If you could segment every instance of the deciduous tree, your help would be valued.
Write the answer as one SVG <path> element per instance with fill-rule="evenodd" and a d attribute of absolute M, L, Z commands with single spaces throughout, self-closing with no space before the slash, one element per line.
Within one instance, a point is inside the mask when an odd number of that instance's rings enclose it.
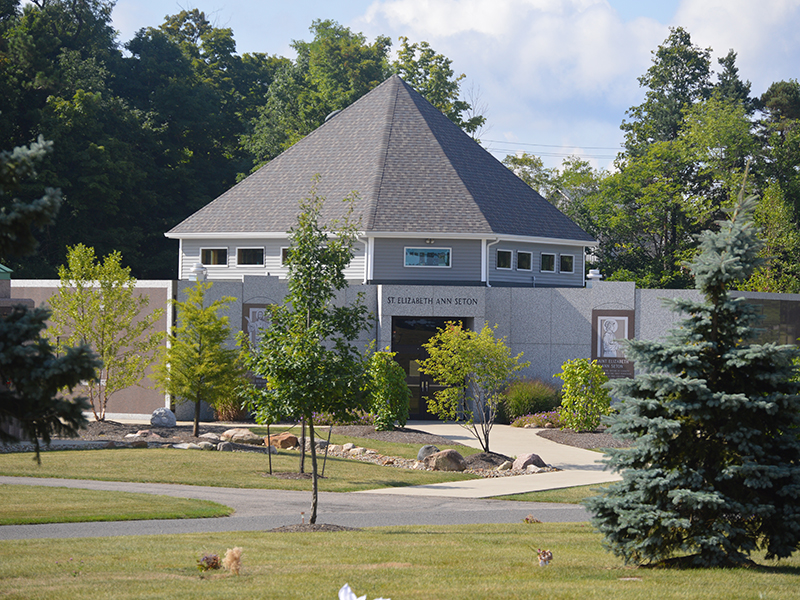
<path fill-rule="evenodd" d="M 103 363 L 98 374 L 88 380 L 87 389 L 93 413 L 97 421 L 104 420 L 109 398 L 116 392 L 135 384 L 144 377 L 146 368 L 154 361 L 154 351 L 162 339 L 162 334 L 152 331 L 152 325 L 164 314 L 162 309 L 146 312 L 149 302 L 148 298 L 136 292 L 136 279 L 130 275 L 130 268 L 121 266 L 122 257 L 119 252 L 113 252 L 105 257 L 102 262 L 98 261 L 92 248 L 79 244 L 68 249 L 67 264 L 59 268 L 60 284 L 57 292 L 48 300 L 52 310 L 52 324 L 48 334 L 58 342 L 59 349 L 65 345 L 89 344 Z"/>
<path fill-rule="evenodd" d="M 360 294 L 352 304 L 336 304 L 337 295 L 348 287 L 344 271 L 352 259 L 358 225 L 352 221 L 352 201 L 343 218 L 326 224 L 321 222 L 323 201 L 317 194 L 315 184 L 309 197 L 301 201 L 297 225 L 290 230 L 290 245 L 287 258 L 289 292 L 282 305 L 272 305 L 270 326 L 263 331 L 260 344 L 247 366 L 256 375 L 266 380 L 267 390 L 252 399 L 257 403 L 266 403 L 262 412 L 257 404 L 253 406 L 255 415 L 271 417 L 278 414 L 298 420 L 303 419 L 309 426 L 310 448 L 312 464 L 312 502 L 310 523 L 315 523 L 317 516 L 318 482 L 314 421 L 314 412 L 326 412 L 338 417 L 347 417 L 352 410 L 366 407 L 364 363 L 355 343 L 361 332 L 368 328 L 367 311 Z"/>
<path fill-rule="evenodd" d="M 429 357 L 420 362 L 420 371 L 432 377 L 435 382 L 448 387 L 435 393 L 428 401 L 428 410 L 442 419 L 458 422 L 478 440 L 485 452 L 489 452 L 489 436 L 499 410 L 504 400 L 504 392 L 518 370 L 529 366 L 529 362 L 520 362 L 523 353 L 513 357 L 503 338 L 495 338 L 494 329 L 485 324 L 480 332 L 470 331 L 458 323 L 449 322 L 424 345 Z"/>

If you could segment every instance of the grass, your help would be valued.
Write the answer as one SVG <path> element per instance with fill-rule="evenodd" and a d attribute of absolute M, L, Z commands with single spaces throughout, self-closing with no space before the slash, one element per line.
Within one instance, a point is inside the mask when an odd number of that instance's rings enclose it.
<path fill-rule="evenodd" d="M 30 453 L 0 454 L 0 475 L 81 479 L 112 481 L 167 483 L 208 486 L 264 489 L 311 490 L 311 479 L 293 480 L 268 476 L 268 458 L 266 454 L 213 452 L 167 449 L 114 449 L 97 450 L 46 452 L 42 454 L 42 464 L 37 466 Z M 472 479 L 474 475 L 452 472 L 424 471 L 386 467 L 350 459 L 329 458 L 325 468 L 325 478 L 319 481 L 319 491 L 343 492 L 427 484 Z M 298 451 L 282 451 L 272 457 L 273 473 L 298 472 L 299 456 Z M 306 472 L 311 470 L 310 457 L 306 457 Z"/>
<path fill-rule="evenodd" d="M 112 600 L 168 597 L 175 600 L 262 598 L 333 600 L 346 581 L 357 595 L 405 600 L 497 600 L 545 597 L 551 600 L 573 599 L 658 600 L 765 598 L 771 600 L 796 599 L 800 559 L 783 560 L 777 566 L 748 569 L 703 569 L 684 571 L 624 567 L 619 559 L 603 550 L 599 536 L 587 524 L 519 524 L 505 525 L 398 527 L 331 533 L 287 533 L 247 532 L 145 537 L 9 541 L 0 541 L 0 597 L 62 599 L 97 597 Z M 198 572 L 196 562 L 205 552 L 220 554 L 236 545 L 244 549 L 242 574 L 237 578 L 222 571 Z M 550 567 L 537 567 L 533 548 L 549 548 L 555 556 Z"/>
<path fill-rule="evenodd" d="M 180 519 L 219 517 L 232 515 L 233 509 L 214 502 L 137 493 L 98 491 L 57 487 L 47 487 L 16 485 L 0 485 L 0 525 L 102 521 L 115 521 L 149 519 Z"/>
<path fill-rule="evenodd" d="M 586 498 L 596 495 L 598 490 L 602 489 L 606 486 L 598 484 L 580 486 L 510 495 L 497 497 L 494 499 L 536 502 L 580 504 Z"/>

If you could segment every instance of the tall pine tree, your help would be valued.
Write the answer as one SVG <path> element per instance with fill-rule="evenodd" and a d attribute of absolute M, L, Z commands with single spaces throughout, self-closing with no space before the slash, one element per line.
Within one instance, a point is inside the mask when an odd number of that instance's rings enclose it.
<path fill-rule="evenodd" d="M 689 315 L 664 341 L 633 341 L 627 352 L 642 373 L 633 379 L 615 381 L 614 391 L 622 400 L 618 415 L 612 419 L 610 433 L 633 442 L 630 448 L 610 450 L 605 461 L 624 478 L 587 502 L 595 526 L 604 534 L 606 547 L 630 563 L 674 562 L 683 566 L 734 566 L 748 563 L 751 552 L 765 549 L 767 559 L 789 557 L 797 548 L 800 537 L 800 402 L 792 359 L 799 355 L 796 347 L 749 343 L 757 326 L 757 315 L 743 299 L 729 296 L 730 285 L 749 277 L 758 263 L 758 231 L 751 218 L 755 200 L 741 198 L 729 221 L 721 222 L 719 232 L 705 232 L 701 237 L 701 252 L 692 265 L 697 288 L 706 298 L 702 301 L 675 299 L 674 309 Z"/>

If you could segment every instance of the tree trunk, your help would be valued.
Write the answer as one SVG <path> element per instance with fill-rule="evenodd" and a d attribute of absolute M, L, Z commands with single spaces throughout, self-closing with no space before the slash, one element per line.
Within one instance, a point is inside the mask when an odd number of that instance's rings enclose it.
<path fill-rule="evenodd" d="M 267 450 L 269 466 L 269 474 L 272 475 L 271 447 L 270 425 L 271 424 L 267 423 Z"/>
<path fill-rule="evenodd" d="M 309 419 L 309 434 L 312 469 L 312 500 L 311 513 L 309 521 L 310 524 L 315 524 L 317 516 L 318 492 L 318 483 L 317 460 L 315 448 L 314 437 L 313 419 Z"/>
<path fill-rule="evenodd" d="M 300 473 L 304 473 L 305 457 L 305 448 L 306 436 L 305 421 L 305 417 L 301 417 L 301 426 L 302 428 L 300 444 L 301 448 L 300 453 L 301 451 L 299 470 Z"/>
<path fill-rule="evenodd" d="M 201 404 L 201 400 L 199 398 L 195 400 L 195 406 L 193 428 L 193 437 L 199 437 L 199 424 Z"/>

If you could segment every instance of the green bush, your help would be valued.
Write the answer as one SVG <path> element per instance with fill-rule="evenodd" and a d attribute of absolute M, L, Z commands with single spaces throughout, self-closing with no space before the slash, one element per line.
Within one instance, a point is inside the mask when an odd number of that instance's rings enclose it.
<path fill-rule="evenodd" d="M 376 352 L 370 357 L 367 369 L 368 378 L 367 391 L 370 397 L 370 411 L 373 416 L 375 429 L 379 431 L 388 431 L 393 429 L 396 421 L 399 427 L 404 426 L 408 418 L 409 410 L 409 401 L 411 393 L 406 382 L 406 374 L 404 370 L 394 359 L 395 353 L 389 352 L 387 347 L 387 351 Z"/>
<path fill-rule="evenodd" d="M 560 394 L 557 388 L 538 379 L 520 379 L 511 384 L 505 392 L 505 413 L 511 422 L 522 416 L 553 410 L 560 404 Z"/>
<path fill-rule="evenodd" d="M 563 379 L 562 400 L 562 416 L 565 426 L 576 431 L 593 431 L 600 423 L 600 416 L 610 414 L 610 393 L 604 386 L 608 379 L 602 368 L 597 362 L 586 359 L 567 360 L 563 365 L 561 373 L 553 376 Z"/>

